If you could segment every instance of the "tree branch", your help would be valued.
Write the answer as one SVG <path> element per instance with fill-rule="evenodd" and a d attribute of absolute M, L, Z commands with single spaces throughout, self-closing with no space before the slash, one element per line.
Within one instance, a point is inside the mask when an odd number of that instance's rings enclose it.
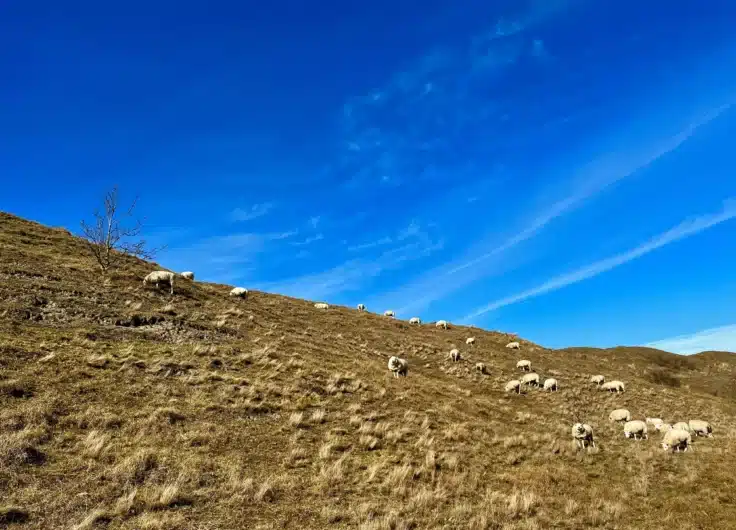
<path fill-rule="evenodd" d="M 118 188 L 116 186 L 105 194 L 103 201 L 104 214 L 96 209 L 94 213 L 94 224 L 88 224 L 84 219 L 80 222 L 82 235 L 102 270 L 105 271 L 117 265 L 122 257 L 127 255 L 149 260 L 165 247 L 154 248 L 148 248 L 145 240 L 130 240 L 137 237 L 143 232 L 143 222 L 137 218 L 132 226 L 125 226 L 120 217 L 133 217 L 138 198 L 136 197 L 130 206 L 123 214 L 119 216 Z"/>

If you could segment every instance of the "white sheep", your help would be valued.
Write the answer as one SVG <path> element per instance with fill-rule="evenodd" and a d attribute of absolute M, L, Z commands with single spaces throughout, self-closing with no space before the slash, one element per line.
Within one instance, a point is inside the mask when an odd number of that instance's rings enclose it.
<path fill-rule="evenodd" d="M 686 422 L 677 422 L 672 425 L 672 429 L 675 430 L 684 430 L 688 432 L 690 432 L 690 427 L 688 423 Z"/>
<path fill-rule="evenodd" d="M 624 392 L 625 388 L 623 383 L 621 381 L 617 381 L 613 380 L 615 381 L 606 382 L 600 385 L 598 389 L 612 392 Z"/>
<path fill-rule="evenodd" d="M 436 328 L 439 328 L 448 329 L 448 322 L 445 320 L 440 320 L 435 323 Z"/>
<path fill-rule="evenodd" d="M 318 309 L 328 309 L 329 307 L 330 306 L 326 303 L 322 302 L 318 302 L 314 304 L 314 307 Z"/>
<path fill-rule="evenodd" d="M 648 430 L 647 426 L 645 422 L 640 420 L 633 420 L 631 421 L 627 421 L 624 425 L 624 436 L 627 438 L 632 438 L 637 439 L 637 435 L 641 438 L 648 439 Z"/>
<path fill-rule="evenodd" d="M 529 373 L 524 375 L 521 379 L 522 384 L 539 387 L 540 383 L 540 378 L 539 374 L 535 373 Z"/>
<path fill-rule="evenodd" d="M 160 283 L 168 283 L 170 286 L 170 294 L 174 295 L 173 294 L 174 284 L 174 278 L 175 274 L 172 272 L 159 270 L 149 273 L 143 280 L 143 285 L 145 286 L 150 283 L 153 283 L 158 290 Z"/>
<path fill-rule="evenodd" d="M 673 428 L 672 424 L 662 422 L 664 423 L 659 423 L 654 425 L 655 430 L 656 430 L 660 432 L 666 432 L 673 429 Z"/>
<path fill-rule="evenodd" d="M 523 371 L 531 371 L 531 361 L 527 360 L 521 360 L 517 362 L 516 367 Z"/>
<path fill-rule="evenodd" d="M 701 420 L 689 420 L 688 424 L 690 428 L 690 432 L 697 436 L 712 437 L 712 427 L 709 422 Z"/>
<path fill-rule="evenodd" d="M 409 324 L 417 325 L 421 325 L 421 319 L 418 317 L 413 317 L 409 320 Z"/>
<path fill-rule="evenodd" d="M 521 381 L 517 380 L 511 380 L 506 384 L 504 388 L 505 392 L 515 391 L 520 394 L 521 392 Z"/>
<path fill-rule="evenodd" d="M 392 318 L 396 317 L 395 316 L 395 312 L 392 310 L 388 310 L 384 311 L 384 316 Z"/>
<path fill-rule="evenodd" d="M 190 271 L 186 271 L 179 274 L 184 278 L 193 281 L 195 276 L 194 274 L 195 273 Z"/>
<path fill-rule="evenodd" d="M 617 409 L 612 411 L 609 415 L 609 421 L 614 421 L 618 422 L 622 421 L 627 422 L 631 420 L 631 416 L 630 412 L 626 409 Z"/>
<path fill-rule="evenodd" d="M 557 379 L 553 378 L 549 378 L 544 381 L 543 388 L 546 391 L 557 391 L 558 389 L 558 383 Z"/>
<path fill-rule="evenodd" d="M 646 423 L 652 425 L 656 427 L 659 423 L 660 424 L 664 423 L 662 419 L 660 418 L 653 418 L 647 417 L 645 420 Z"/>
<path fill-rule="evenodd" d="M 519 342 L 515 341 L 513 342 L 511 342 L 506 345 L 506 348 L 515 349 L 520 349 L 520 345 Z"/>
<path fill-rule="evenodd" d="M 471 346 L 475 344 L 476 340 L 476 338 L 474 337 L 468 337 L 466 340 L 466 345 L 470 345 Z"/>
<path fill-rule="evenodd" d="M 595 375 L 590 378 L 590 382 L 593 383 L 597 384 L 598 386 L 602 385 L 605 381 L 605 377 L 602 375 Z"/>
<path fill-rule="evenodd" d="M 481 374 L 485 374 L 487 373 L 487 369 L 485 364 L 481 362 L 477 362 L 475 366 L 476 371 L 480 372 Z"/>
<path fill-rule="evenodd" d="M 454 363 L 460 360 L 461 356 L 459 350 L 455 348 L 453 348 L 450 352 L 450 357 Z"/>
<path fill-rule="evenodd" d="M 247 298 L 248 294 L 248 290 L 242 287 L 235 287 L 230 291 L 229 295 L 234 297 Z"/>
<path fill-rule="evenodd" d="M 357 305 L 357 310 L 360 311 L 365 311 L 366 309 L 366 308 L 365 304 L 361 303 Z"/>
<path fill-rule="evenodd" d="M 400 358 L 396 356 L 391 356 L 388 361 L 388 369 L 394 373 L 394 377 L 398 378 L 400 375 L 407 376 L 408 372 L 408 362 L 404 359 Z"/>
<path fill-rule="evenodd" d="M 691 447 L 692 439 L 690 432 L 679 429 L 673 429 L 665 432 L 661 445 L 664 451 L 671 449 L 678 452 L 686 451 Z"/>
<path fill-rule="evenodd" d="M 575 440 L 578 446 L 585 448 L 589 444 L 595 447 L 595 443 L 593 437 L 593 430 L 591 426 L 587 424 L 577 423 L 572 426 L 572 436 Z"/>

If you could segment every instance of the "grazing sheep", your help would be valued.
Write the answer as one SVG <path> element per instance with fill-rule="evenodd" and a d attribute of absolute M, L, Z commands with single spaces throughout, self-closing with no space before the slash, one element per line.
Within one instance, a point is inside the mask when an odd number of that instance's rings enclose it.
<path fill-rule="evenodd" d="M 408 372 L 408 362 L 404 359 L 402 359 L 396 356 L 391 356 L 388 361 L 388 369 L 394 373 L 394 377 L 398 378 L 400 375 L 407 376 Z"/>
<path fill-rule="evenodd" d="M 709 422 L 701 420 L 690 420 L 688 424 L 690 428 L 690 432 L 697 436 L 712 437 L 712 427 Z"/>
<path fill-rule="evenodd" d="M 605 381 L 605 377 L 602 375 L 595 375 L 590 378 L 590 382 L 593 383 L 597 384 L 598 386 L 602 385 Z"/>
<path fill-rule="evenodd" d="M 622 421 L 627 422 L 631 420 L 630 412 L 626 409 L 617 409 L 612 411 L 609 415 L 609 421 L 614 421 L 618 422 Z"/>
<path fill-rule="evenodd" d="M 521 381 L 517 380 L 511 380 L 506 384 L 504 388 L 505 392 L 516 391 L 516 393 L 520 394 L 521 392 Z"/>
<path fill-rule="evenodd" d="M 453 362 L 455 362 L 459 361 L 461 357 L 460 354 L 459 350 L 455 348 L 453 348 L 450 352 L 450 356 Z"/>
<path fill-rule="evenodd" d="M 627 438 L 632 438 L 637 439 L 637 434 L 641 438 L 648 439 L 648 429 L 646 423 L 640 420 L 633 420 L 631 421 L 627 421 L 624 425 L 624 436 Z"/>
<path fill-rule="evenodd" d="M 606 382 L 600 385 L 598 389 L 612 392 L 624 392 L 625 388 L 623 383 L 620 381 L 609 381 L 611 382 Z"/>
<path fill-rule="evenodd" d="M 573 439 L 575 439 L 577 446 L 584 448 L 589 444 L 595 447 L 595 443 L 593 437 L 593 431 L 591 426 L 587 424 L 577 423 L 572 426 L 572 430 L 571 430 Z"/>
<path fill-rule="evenodd" d="M 506 348 L 515 349 L 520 349 L 520 345 L 519 342 L 515 341 L 513 342 L 511 342 L 506 345 Z"/>
<path fill-rule="evenodd" d="M 384 312 L 384 316 L 394 318 L 395 316 L 395 312 L 392 310 L 387 310 L 385 311 Z"/>
<path fill-rule="evenodd" d="M 558 384 L 557 379 L 553 378 L 549 378 L 544 381 L 543 388 L 546 391 L 557 391 L 558 389 Z"/>
<path fill-rule="evenodd" d="M 235 287 L 230 291 L 229 295 L 232 296 L 243 298 L 247 298 L 248 294 L 248 290 L 244 288 L 240 287 Z"/>
<path fill-rule="evenodd" d="M 180 275 L 184 278 L 193 281 L 195 276 L 194 273 L 195 272 L 187 271 L 186 272 L 182 272 Z"/>
<path fill-rule="evenodd" d="M 173 294 L 174 284 L 174 278 L 175 274 L 172 272 L 158 270 L 150 273 L 143 279 L 143 285 L 145 286 L 149 283 L 153 283 L 158 290 L 160 283 L 168 283 L 170 286 L 170 294 L 174 295 Z"/>
<path fill-rule="evenodd" d="M 364 311 L 366 310 L 366 306 L 362 303 L 361 303 L 357 305 L 357 310 L 360 311 Z"/>
<path fill-rule="evenodd" d="M 475 364 L 475 369 L 482 374 L 486 374 L 487 372 L 486 366 L 484 363 L 480 362 L 479 362 Z"/>
<path fill-rule="evenodd" d="M 672 424 L 666 423 L 659 423 L 654 425 L 655 429 L 656 430 L 660 432 L 666 432 L 673 429 L 673 428 Z"/>
<path fill-rule="evenodd" d="M 475 337 L 470 337 L 466 339 L 466 345 L 474 345 L 475 341 L 476 341 Z"/>
<path fill-rule="evenodd" d="M 539 387 L 540 383 L 540 378 L 539 374 L 535 373 L 529 373 L 524 375 L 521 379 L 522 384 Z"/>
<path fill-rule="evenodd" d="M 692 437 L 689 431 L 678 429 L 673 429 L 665 432 L 661 445 L 664 451 L 671 450 L 674 452 L 687 451 L 690 447 L 692 443 Z"/>
<path fill-rule="evenodd" d="M 646 423 L 655 426 L 663 423 L 663 420 L 660 418 L 653 418 L 647 417 L 645 420 Z"/>
<path fill-rule="evenodd" d="M 516 367 L 523 371 L 531 371 L 531 361 L 527 360 L 521 360 L 517 362 Z"/>
<path fill-rule="evenodd" d="M 326 303 L 320 302 L 314 304 L 314 307 L 318 309 L 328 309 L 329 307 L 330 306 Z"/>
<path fill-rule="evenodd" d="M 676 422 L 676 423 L 672 425 L 672 429 L 675 430 L 684 430 L 688 432 L 691 430 L 689 424 L 685 422 Z"/>
<path fill-rule="evenodd" d="M 447 321 L 443 320 L 442 320 L 437 321 L 435 325 L 437 329 L 438 328 L 448 329 L 448 325 Z"/>
<path fill-rule="evenodd" d="M 421 325 L 421 319 L 418 317 L 413 317 L 409 320 L 409 324 L 420 325 Z"/>

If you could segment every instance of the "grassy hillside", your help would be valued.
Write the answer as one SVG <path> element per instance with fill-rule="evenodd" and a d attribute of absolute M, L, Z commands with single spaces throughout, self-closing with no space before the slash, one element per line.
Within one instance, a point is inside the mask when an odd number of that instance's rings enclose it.
<path fill-rule="evenodd" d="M 733 353 L 710 352 L 686 358 L 647 348 L 550 350 L 522 339 L 520 353 L 504 348 L 510 335 L 454 326 L 446 331 L 340 307 L 318 312 L 310 302 L 256 291 L 245 302 L 228 299 L 229 286 L 179 280 L 174 295 L 141 286 L 142 276 L 159 266 L 133 259 L 107 278 L 101 277 L 81 242 L 67 233 L 0 213 L 0 527 L 27 529 L 274 529 L 278 528 L 445 529 L 659 529 L 676 522 L 678 528 L 736 528 L 736 440 Z M 659 434 L 638 442 L 624 439 L 621 426 L 608 423 L 610 410 L 626 406 L 637 419 L 656 415 L 670 422 L 700 417 L 714 424 L 714 438 L 697 440 L 694 453 L 664 454 L 659 447 Z M 515 363 L 528 358 L 542 377 L 555 376 L 562 386 L 557 394 L 531 390 L 521 396 L 504 394 L 503 385 L 517 375 Z M 571 446 L 570 427 L 578 419 L 592 424 L 599 448 L 580 453 Z M 596 372 L 627 382 L 626 394 L 600 393 L 586 381 Z M 393 379 L 385 364 L 393 353 L 409 359 L 407 378 Z M 453 364 L 447 354 L 455 344 L 466 358 Z M 487 364 L 487 376 L 472 370 L 478 360 Z M 478 338 L 474 348 L 464 346 L 468 335 Z"/>

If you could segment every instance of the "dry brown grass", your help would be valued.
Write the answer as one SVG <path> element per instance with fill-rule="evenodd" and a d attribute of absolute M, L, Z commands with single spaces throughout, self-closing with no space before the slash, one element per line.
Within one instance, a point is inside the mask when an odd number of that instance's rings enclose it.
<path fill-rule="evenodd" d="M 507 351 L 508 334 L 456 327 L 446 331 L 337 307 L 315 312 L 312 303 L 253 291 L 247 301 L 232 303 L 226 286 L 197 282 L 179 282 L 174 296 L 141 288 L 140 279 L 155 266 L 131 259 L 102 282 L 80 242 L 60 232 L 0 213 L 0 527 L 31 529 L 168 529 L 236 528 L 493 529 L 662 528 L 662 520 L 676 520 L 682 528 L 736 527 L 736 453 L 734 355 L 715 352 L 684 358 L 645 348 L 548 350 L 521 339 L 522 352 Z M 658 416 L 670 421 L 705 418 L 714 425 L 714 438 L 696 440 L 694 453 L 664 454 L 657 446 L 659 435 L 637 443 L 623 438 L 620 426 L 607 422 L 610 410 L 627 407 L 635 417 Z M 503 393 L 504 382 L 517 376 L 515 362 L 529 357 L 543 378 L 553 374 L 560 382 L 559 393 L 530 389 L 520 396 Z M 598 448 L 579 451 L 571 447 L 570 425 L 581 420 L 593 425 Z M 628 390 L 619 396 L 599 392 L 586 381 L 594 372 L 625 380 Z M 471 335 L 478 338 L 467 363 L 449 363 L 445 352 Z M 386 356 L 397 353 L 410 359 L 409 377 L 394 380 L 386 369 Z M 472 368 L 482 361 L 491 375 L 481 377 Z"/>

